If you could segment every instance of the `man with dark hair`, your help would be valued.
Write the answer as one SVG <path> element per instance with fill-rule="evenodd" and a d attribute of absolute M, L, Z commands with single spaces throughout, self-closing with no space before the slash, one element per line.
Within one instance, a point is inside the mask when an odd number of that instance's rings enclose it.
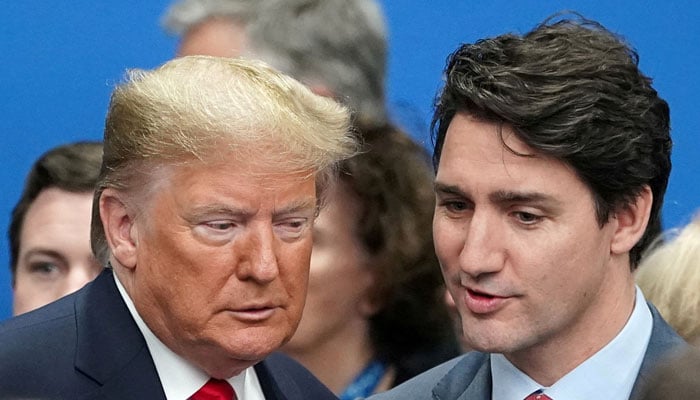
<path fill-rule="evenodd" d="M 11 253 L 10 263 L 13 293 L 13 314 L 18 315 L 38 308 L 77 290 L 97 276 L 103 270 L 91 252 L 89 243 L 90 221 L 93 195 L 100 171 L 102 156 L 102 142 L 75 142 L 52 148 L 35 161 L 27 176 L 22 194 L 12 212 L 8 235 Z"/>
<path fill-rule="evenodd" d="M 651 86 L 651 80 L 638 70 L 638 55 L 618 37 L 595 22 L 577 16 L 572 19 L 551 18 L 523 36 L 508 34 L 463 45 L 450 56 L 446 70 L 446 83 L 437 102 L 433 124 L 436 204 L 433 225 L 435 246 L 446 283 L 460 313 L 465 340 L 474 351 L 431 370 L 375 399 L 508 399 L 637 398 L 643 378 L 666 353 L 686 345 L 635 287 L 632 272 L 650 239 L 650 231 L 658 219 L 671 167 L 668 105 Z"/>

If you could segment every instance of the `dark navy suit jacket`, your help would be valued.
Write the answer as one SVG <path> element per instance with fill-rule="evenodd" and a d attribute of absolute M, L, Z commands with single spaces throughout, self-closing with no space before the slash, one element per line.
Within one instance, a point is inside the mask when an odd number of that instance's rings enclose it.
<path fill-rule="evenodd" d="M 40 309 L 0 323 L 0 399 L 61 399 L 164 400 L 165 396 L 152 359 L 143 337 L 118 291 L 110 270 L 105 270 L 97 279 L 78 291 Z M 284 355 L 274 354 L 254 366 L 267 400 L 338 399 L 304 368 Z"/>
<path fill-rule="evenodd" d="M 372 396 L 368 400 L 491 400 L 492 382 L 490 360 L 488 353 L 471 352 L 449 361 L 426 372 L 387 392 Z M 653 325 L 651 337 L 637 378 L 631 394 L 630 399 L 636 399 L 640 398 L 645 385 L 658 362 L 675 350 L 683 349 L 688 345 L 662 318 L 654 306 L 649 305 L 653 318 Z"/>

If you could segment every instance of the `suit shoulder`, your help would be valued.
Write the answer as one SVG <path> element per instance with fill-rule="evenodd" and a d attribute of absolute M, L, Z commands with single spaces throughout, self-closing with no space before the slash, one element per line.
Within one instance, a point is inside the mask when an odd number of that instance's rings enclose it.
<path fill-rule="evenodd" d="M 62 371 L 72 371 L 75 353 L 76 321 L 70 301 L 64 301 L 59 304 L 54 303 L 35 311 L 21 315 L 0 323 L 0 369 L 0 396 L 14 391 L 20 392 L 34 383 L 35 387 L 39 381 L 43 386 L 62 385 L 58 380 L 62 375 Z"/>
<path fill-rule="evenodd" d="M 0 347 L 0 351 L 7 350 L 13 350 L 9 344 L 17 344 L 22 343 L 26 345 L 37 345 L 46 340 L 50 340 L 50 337 L 55 337 L 66 331 L 75 331 L 75 315 L 72 298 L 64 298 L 63 299 L 33 311 L 11 318 L 0 323 L 0 341 L 4 344 Z M 31 349 L 31 346 L 20 346 Z"/>
<path fill-rule="evenodd" d="M 458 364 L 462 364 L 469 361 L 474 357 L 470 354 L 456 357 L 430 369 L 395 387 L 386 392 L 380 393 L 369 397 L 368 400 L 393 400 L 428 399 L 432 398 L 432 392 L 434 387 Z"/>
<path fill-rule="evenodd" d="M 268 391 L 278 390 L 286 396 L 281 398 L 286 398 L 290 400 L 315 399 L 322 400 L 337 400 L 336 396 L 308 370 L 296 361 L 285 355 L 280 353 L 273 353 L 255 368 L 259 379 L 267 396 Z M 278 397 L 271 396 L 273 399 Z"/>

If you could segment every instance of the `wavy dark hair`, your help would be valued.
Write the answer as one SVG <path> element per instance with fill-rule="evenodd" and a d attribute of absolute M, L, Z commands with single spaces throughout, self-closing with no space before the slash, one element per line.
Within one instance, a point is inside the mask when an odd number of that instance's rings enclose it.
<path fill-rule="evenodd" d="M 399 129 L 389 125 L 373 129 L 360 129 L 364 142 L 365 152 L 341 163 L 340 180 L 359 197 L 362 209 L 358 225 L 358 234 L 362 244 L 375 261 L 372 265 L 378 277 L 372 296 L 380 304 L 379 311 L 370 318 L 370 335 L 378 357 L 395 366 L 397 373 L 393 385 L 397 384 L 458 354 L 458 348 L 444 299 L 444 284 L 432 242 L 432 216 L 434 209 L 433 175 L 430 165 L 430 157 L 424 148 Z"/>
<path fill-rule="evenodd" d="M 671 168 L 671 148 L 669 107 L 652 86 L 652 80 L 640 71 L 638 54 L 625 41 L 602 26 L 575 13 L 554 15 L 524 35 L 507 34 L 463 45 L 448 57 L 445 84 L 436 101 L 432 130 L 434 148 L 433 165 L 437 169 L 448 125 L 457 112 L 464 112 L 478 119 L 509 125 L 519 138 L 538 153 L 556 158 L 571 166 L 590 189 L 594 198 L 598 222 L 602 226 L 607 222 L 611 213 L 633 202 L 646 185 L 650 187 L 653 197 L 650 219 L 645 234 L 630 252 L 630 268 L 636 268 L 642 253 L 660 231 L 660 213 Z"/>
<path fill-rule="evenodd" d="M 23 191 L 12 212 L 8 235 L 10 246 L 10 267 L 14 284 L 15 276 L 19 254 L 21 232 L 26 214 L 37 197 L 46 189 L 55 188 L 74 193 L 93 193 L 100 172 L 102 157 L 102 142 L 82 141 L 58 146 L 48 151 L 38 158 L 32 166 L 26 179 Z"/>

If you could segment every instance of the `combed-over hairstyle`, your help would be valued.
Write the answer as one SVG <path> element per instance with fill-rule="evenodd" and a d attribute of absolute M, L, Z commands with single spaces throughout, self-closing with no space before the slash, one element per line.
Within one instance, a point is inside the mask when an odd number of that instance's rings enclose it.
<path fill-rule="evenodd" d="M 91 240 L 93 251 L 100 262 L 106 262 L 108 257 L 106 238 L 99 215 L 99 199 L 105 188 L 114 188 L 128 194 L 141 194 L 154 189 L 151 180 L 160 167 L 195 161 L 221 161 L 223 157 L 244 157 L 261 161 L 283 173 L 308 171 L 316 175 L 317 194 L 321 199 L 338 162 L 355 154 L 357 149 L 357 141 L 350 127 L 350 114 L 346 108 L 330 99 L 313 94 L 306 86 L 258 61 L 204 56 L 190 56 L 173 60 L 152 71 L 134 70 L 129 72 L 127 81 L 113 91 L 105 124 L 103 165 L 94 200 Z"/>

